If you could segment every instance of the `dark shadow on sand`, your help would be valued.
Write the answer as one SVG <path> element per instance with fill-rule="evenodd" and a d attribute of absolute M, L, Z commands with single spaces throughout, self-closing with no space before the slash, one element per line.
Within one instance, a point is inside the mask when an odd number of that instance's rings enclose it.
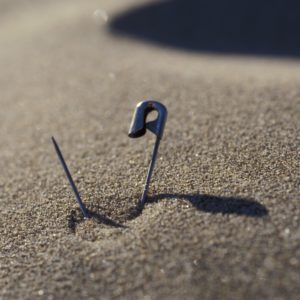
<path fill-rule="evenodd" d="M 127 214 L 127 221 L 137 218 L 142 214 L 144 207 L 160 201 L 164 199 L 175 200 L 184 200 L 188 201 L 196 208 L 201 211 L 214 214 L 232 214 L 258 218 L 263 217 L 268 215 L 268 211 L 266 207 L 253 199 L 247 199 L 239 197 L 227 197 L 203 194 L 158 194 L 160 195 L 149 197 L 147 199 L 145 205 L 141 205 L 139 201 L 135 207 L 133 207 Z M 88 210 L 89 215 L 97 222 L 100 224 L 104 224 L 113 227 L 122 228 L 126 228 L 126 226 L 116 222 L 109 218 L 101 214 Z M 72 210 L 68 218 L 68 226 L 71 232 L 75 233 L 78 224 L 84 221 L 84 219 L 80 209 Z"/>
<path fill-rule="evenodd" d="M 154 1 L 125 12 L 112 20 L 110 24 L 110 31 L 115 34 L 125 35 L 146 41 L 180 49 L 191 51 L 215 53 L 279 56 L 299 58 L 300 54 L 300 1 L 292 0 L 261 1 L 257 0 L 170 0 L 168 1 Z"/>
<path fill-rule="evenodd" d="M 160 194 L 160 195 L 149 197 L 147 203 L 154 203 L 159 201 L 163 199 L 172 199 L 187 200 L 195 207 L 199 210 L 202 211 L 214 214 L 233 214 L 246 216 L 251 217 L 263 217 L 268 215 L 268 211 L 266 207 L 258 202 L 254 200 L 237 197 L 228 197 L 200 194 Z"/>
<path fill-rule="evenodd" d="M 88 215 L 89 213 L 90 218 L 94 219 L 97 223 L 102 224 L 104 224 L 108 226 L 119 228 L 123 228 L 127 227 L 123 225 L 118 223 L 111 219 L 101 214 L 88 210 Z M 77 210 L 72 210 L 70 215 L 68 217 L 68 227 L 72 233 L 75 233 L 76 227 L 77 225 L 85 220 L 80 210 L 79 209 Z"/>

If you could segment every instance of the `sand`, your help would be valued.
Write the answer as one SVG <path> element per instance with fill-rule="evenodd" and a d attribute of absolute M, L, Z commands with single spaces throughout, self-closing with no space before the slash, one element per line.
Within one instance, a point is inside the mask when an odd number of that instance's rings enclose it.
<path fill-rule="evenodd" d="M 300 292 L 300 232 L 299 171 L 300 63 L 298 59 L 245 55 L 229 55 L 179 49 L 112 33 L 108 26 L 114 17 L 137 5 L 143 5 L 142 1 L 41 1 L 2 1 L 0 13 L 0 134 L 1 138 L 0 149 L 0 299 L 297 299 Z M 167 106 L 169 114 L 152 180 L 148 201 L 141 214 L 137 208 L 155 138 L 150 132 L 138 139 L 129 139 L 127 134 L 135 105 L 143 99 L 157 99 Z M 52 134 L 57 139 L 87 207 L 93 214 L 91 221 L 83 219 L 51 143 Z"/>

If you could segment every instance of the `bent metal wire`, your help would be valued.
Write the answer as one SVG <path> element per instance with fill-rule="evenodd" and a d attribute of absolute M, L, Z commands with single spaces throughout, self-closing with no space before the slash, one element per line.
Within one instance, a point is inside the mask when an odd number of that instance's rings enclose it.
<path fill-rule="evenodd" d="M 167 110 L 165 106 L 161 103 L 157 101 L 147 100 L 141 102 L 137 104 L 130 127 L 128 135 L 131 138 L 137 138 L 145 135 L 147 129 L 156 135 L 156 140 L 153 151 L 151 160 L 149 165 L 145 184 L 143 192 L 139 203 L 143 206 L 146 200 L 151 178 L 157 156 L 159 145 L 162 138 L 165 125 L 167 117 Z M 153 111 L 157 111 L 158 115 L 156 120 L 147 122 L 146 121 L 148 114 Z"/>
<path fill-rule="evenodd" d="M 140 201 L 140 205 L 143 206 L 146 200 L 151 178 L 157 156 L 159 145 L 163 135 L 164 127 L 166 122 L 167 116 L 167 110 L 165 106 L 159 102 L 150 100 L 146 100 L 148 101 L 143 101 L 137 104 L 130 127 L 128 135 L 132 138 L 137 138 L 142 136 L 146 134 L 147 129 L 156 135 L 156 140 L 153 151 L 151 160 L 148 168 L 146 180 L 143 192 Z M 53 136 L 52 141 L 56 152 L 60 162 L 63 168 L 68 180 L 74 193 L 83 215 L 85 219 L 90 218 L 90 214 L 82 201 L 80 195 L 76 186 L 63 156 L 57 142 Z M 156 119 L 153 121 L 146 122 L 148 114 L 153 111 L 157 111 L 158 115 Z"/>

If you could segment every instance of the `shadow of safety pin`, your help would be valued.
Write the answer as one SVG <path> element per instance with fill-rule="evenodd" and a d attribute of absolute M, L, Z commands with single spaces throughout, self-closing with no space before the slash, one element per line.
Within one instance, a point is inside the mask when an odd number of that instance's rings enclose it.
<path fill-rule="evenodd" d="M 54 137 L 52 137 L 52 141 L 57 154 L 63 168 L 70 184 L 73 191 L 75 195 L 77 201 L 79 205 L 83 215 L 85 219 L 91 218 L 84 204 L 81 199 L 80 195 L 74 182 L 70 172 L 65 161 L 58 145 Z"/>
<path fill-rule="evenodd" d="M 150 130 L 150 131 L 156 135 L 156 140 L 153 151 L 151 160 L 148 169 L 146 180 L 144 187 L 143 193 L 139 204 L 143 207 L 146 200 L 152 174 L 157 156 L 159 146 L 163 133 L 165 124 L 167 117 L 167 110 L 165 106 L 159 102 L 150 100 L 140 102 L 136 107 L 130 127 L 128 136 L 132 138 L 137 138 L 142 136 L 146 133 L 146 129 Z M 147 115 L 153 111 L 157 111 L 158 115 L 156 119 L 157 120 L 146 122 Z"/>

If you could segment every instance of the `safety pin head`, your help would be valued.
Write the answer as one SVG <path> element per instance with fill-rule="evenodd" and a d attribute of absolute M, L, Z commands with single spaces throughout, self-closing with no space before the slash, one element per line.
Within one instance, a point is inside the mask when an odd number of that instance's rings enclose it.
<path fill-rule="evenodd" d="M 130 127 L 128 135 L 132 138 L 137 138 L 142 136 L 146 133 L 146 129 L 150 130 L 153 133 L 160 139 L 162 137 L 167 116 L 167 110 L 165 106 L 159 102 L 150 100 L 146 100 L 141 102 L 137 104 L 133 117 Z M 155 121 L 146 122 L 148 114 L 153 111 L 157 111 L 158 115 Z"/>
<path fill-rule="evenodd" d="M 156 101 L 149 100 L 140 102 L 136 107 L 130 127 L 129 132 L 129 137 L 133 138 L 137 138 L 143 136 L 146 132 L 146 128 L 152 132 L 156 135 L 156 140 L 153 151 L 152 156 L 148 170 L 143 192 L 139 204 L 143 207 L 146 201 L 148 191 L 152 174 L 154 167 L 156 159 L 161 138 L 162 138 L 163 132 L 167 117 L 167 111 L 166 107 L 162 104 Z M 157 118 L 153 121 L 146 122 L 147 117 L 149 113 L 154 110 L 158 112 Z"/>

